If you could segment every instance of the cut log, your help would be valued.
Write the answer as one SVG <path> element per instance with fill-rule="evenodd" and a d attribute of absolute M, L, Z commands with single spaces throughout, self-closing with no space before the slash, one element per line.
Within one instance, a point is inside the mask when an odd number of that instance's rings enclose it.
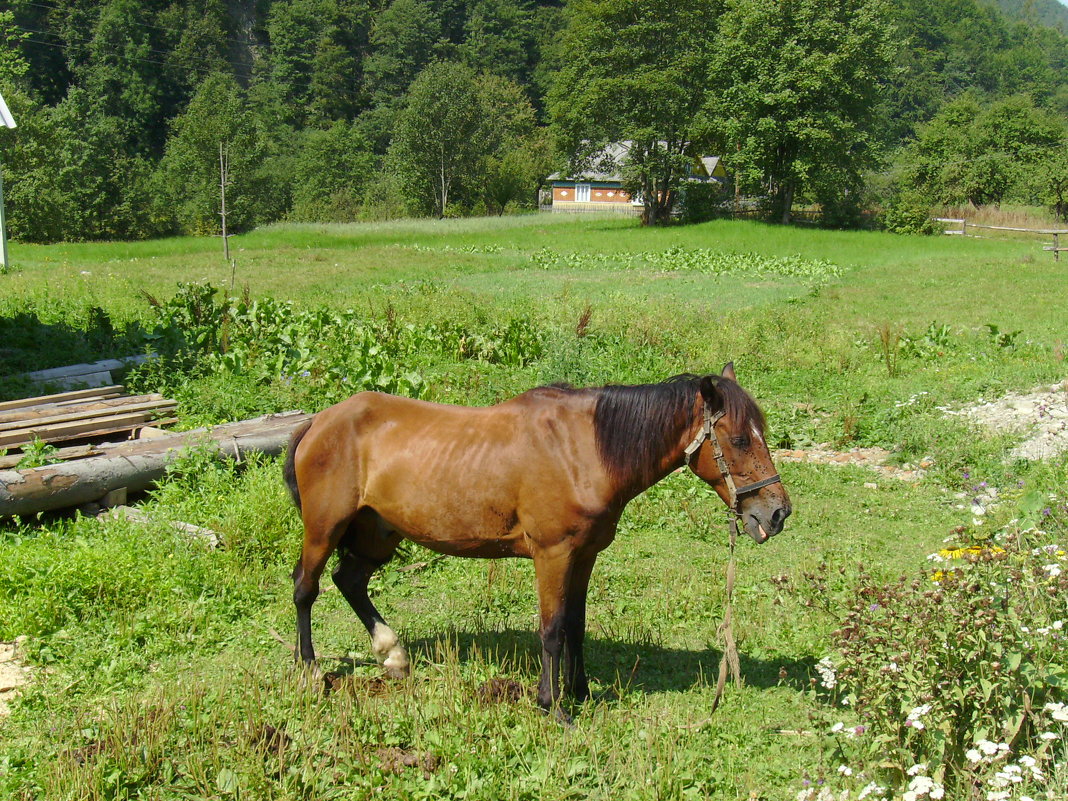
<path fill-rule="evenodd" d="M 212 550 L 220 545 L 220 535 L 214 530 L 181 521 L 167 521 L 166 525 L 175 530 L 186 535 L 203 540 Z M 144 525 L 150 524 L 154 522 L 150 516 L 138 509 L 123 505 L 119 505 L 111 508 L 99 517 L 104 518 L 125 518 Z"/>
<path fill-rule="evenodd" d="M 73 387 L 82 384 L 92 387 L 105 385 L 98 383 L 105 375 L 107 385 L 112 383 L 110 376 L 111 371 L 124 370 L 147 361 L 149 356 L 143 354 L 117 359 L 110 359 L 84 364 L 79 364 L 36 371 L 23 374 L 17 377 L 23 377 L 34 383 Z"/>
<path fill-rule="evenodd" d="M 50 455 L 51 459 L 64 460 L 82 458 L 97 455 L 103 452 L 100 445 L 76 445 L 71 447 L 60 448 Z M 0 456 L 0 469 L 8 469 L 15 468 L 26 455 L 20 451 L 16 453 Z"/>
<path fill-rule="evenodd" d="M 312 416 L 299 412 L 287 412 L 219 426 L 150 439 L 132 441 L 111 447 L 99 456 L 24 470 L 0 470 L 0 516 L 29 515 L 44 511 L 65 508 L 100 499 L 112 489 L 126 487 L 131 492 L 143 491 L 164 476 L 166 466 L 188 448 L 203 447 L 219 454 L 239 459 L 251 451 L 275 455 L 284 449 L 291 433 Z"/>

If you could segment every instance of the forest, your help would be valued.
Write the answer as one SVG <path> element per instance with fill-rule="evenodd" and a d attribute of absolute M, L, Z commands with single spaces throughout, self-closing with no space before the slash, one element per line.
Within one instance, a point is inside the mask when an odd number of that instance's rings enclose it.
<path fill-rule="evenodd" d="M 0 134 L 10 236 L 28 242 L 147 238 L 166 235 L 219 233 L 220 166 L 226 167 L 228 227 L 237 231 L 280 220 L 311 222 L 503 213 L 534 208 L 546 175 L 588 158 L 608 141 L 636 142 L 623 176 L 650 199 L 672 197 L 688 160 L 700 153 L 720 153 L 741 194 L 757 199 L 768 215 L 787 220 L 798 203 L 819 206 L 826 225 L 849 226 L 872 218 L 893 231 L 922 229 L 932 206 L 1022 203 L 1068 213 L 1068 39 L 1064 9 L 1052 4 L 963 0 L 677 0 L 443 0 L 242 0 L 12 1 L 0 9 L 0 89 L 20 127 Z M 650 222 L 667 221 L 672 208 L 652 208 Z M 696 206 L 713 215 L 721 197 Z"/>

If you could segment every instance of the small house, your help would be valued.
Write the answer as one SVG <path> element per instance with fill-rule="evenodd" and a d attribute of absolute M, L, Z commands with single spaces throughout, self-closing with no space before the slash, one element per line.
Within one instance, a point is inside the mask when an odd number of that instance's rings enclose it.
<path fill-rule="evenodd" d="M 555 173 L 547 177 L 551 193 L 551 204 L 549 210 L 556 212 L 603 212 L 640 213 L 643 203 L 641 196 L 633 197 L 623 189 L 621 168 L 629 153 L 631 142 L 624 141 L 610 144 L 589 161 L 590 166 L 576 175 Z M 718 156 L 703 156 L 693 160 L 686 181 L 700 183 L 714 182 L 725 183 L 728 177 Z"/>

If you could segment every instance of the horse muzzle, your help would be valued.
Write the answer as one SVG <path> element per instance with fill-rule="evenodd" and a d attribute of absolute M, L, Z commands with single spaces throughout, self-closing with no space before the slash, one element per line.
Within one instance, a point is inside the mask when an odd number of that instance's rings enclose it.
<path fill-rule="evenodd" d="M 787 503 L 775 508 L 770 515 L 749 513 L 745 515 L 744 522 L 747 533 L 760 545 L 783 530 L 787 518 L 791 513 L 793 508 Z"/>

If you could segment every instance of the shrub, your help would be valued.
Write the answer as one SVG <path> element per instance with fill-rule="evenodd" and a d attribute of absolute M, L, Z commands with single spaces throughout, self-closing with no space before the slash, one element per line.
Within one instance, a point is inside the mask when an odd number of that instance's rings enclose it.
<path fill-rule="evenodd" d="M 935 566 L 913 578 L 902 576 L 888 583 L 861 574 L 834 638 L 837 655 L 822 662 L 817 670 L 837 709 L 850 708 L 856 725 L 838 721 L 833 727 L 835 748 L 848 763 L 878 765 L 884 775 L 874 777 L 912 793 L 911 798 L 1009 798 L 998 794 L 1015 783 L 1041 792 L 1068 722 L 1065 688 L 1068 677 L 1064 598 L 1068 588 L 1068 557 L 1047 533 L 1034 528 L 1022 530 L 1015 521 L 990 539 L 949 545 L 929 557 Z M 817 592 L 826 587 L 826 574 L 814 576 Z"/>

